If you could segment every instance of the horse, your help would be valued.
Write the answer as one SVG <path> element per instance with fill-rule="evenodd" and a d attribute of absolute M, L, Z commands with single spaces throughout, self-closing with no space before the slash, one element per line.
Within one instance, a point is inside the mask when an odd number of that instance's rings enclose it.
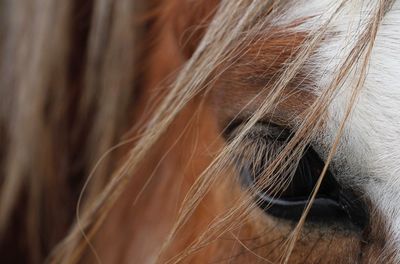
<path fill-rule="evenodd" d="M 218 0 L 200 1 L 178 0 L 100 0 L 86 1 L 38 0 L 21 2 L 3 0 L 1 42 L 0 168 L 2 173 L 0 211 L 1 260 L 7 263 L 209 263 L 400 263 L 399 157 L 400 135 L 399 111 L 400 91 L 397 72 L 400 68 L 400 40 L 399 36 L 400 2 L 393 0 Z"/>

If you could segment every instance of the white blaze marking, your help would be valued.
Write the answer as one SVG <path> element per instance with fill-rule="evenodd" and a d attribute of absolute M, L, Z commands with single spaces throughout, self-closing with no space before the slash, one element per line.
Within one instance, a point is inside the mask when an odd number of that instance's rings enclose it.
<path fill-rule="evenodd" d="M 400 4 L 398 0 L 386 15 L 379 29 L 364 86 L 353 111 L 351 118 L 347 124 L 334 163 L 340 178 L 349 184 L 355 184 L 362 188 L 380 212 L 386 219 L 387 225 L 383 231 L 391 235 L 391 241 L 387 242 L 398 251 L 398 257 L 400 263 Z M 371 6 L 377 6 L 379 1 L 348 1 L 345 7 L 330 28 L 335 34 L 329 42 L 322 46 L 310 62 L 314 71 L 313 75 L 318 81 L 314 91 L 320 93 L 332 79 L 338 67 L 355 44 L 357 36 L 365 27 L 365 22 L 370 16 Z M 295 7 L 289 10 L 287 15 L 281 18 L 279 23 L 283 24 L 303 17 L 316 16 L 306 24 L 300 26 L 298 30 L 312 30 L 323 23 L 339 0 L 305 0 L 296 2 Z M 324 144 L 328 145 L 332 143 L 347 106 L 356 75 L 356 73 L 340 87 L 338 95 L 329 111 L 328 125 L 324 138 Z"/>

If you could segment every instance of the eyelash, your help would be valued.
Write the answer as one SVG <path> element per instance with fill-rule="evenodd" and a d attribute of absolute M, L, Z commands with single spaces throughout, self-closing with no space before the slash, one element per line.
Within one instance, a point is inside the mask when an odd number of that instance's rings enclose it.
<path fill-rule="evenodd" d="M 244 136 L 243 147 L 237 157 L 237 166 L 242 184 L 247 188 L 255 191 L 254 195 L 258 206 L 268 214 L 280 218 L 292 220 L 299 220 L 306 206 L 325 164 L 310 144 L 304 151 L 296 164 L 290 164 L 294 168 L 275 173 L 269 183 L 264 184 L 262 189 L 257 188 L 265 178 L 265 171 L 290 140 L 293 133 L 289 129 L 273 124 L 258 123 Z M 329 170 L 325 175 L 314 202 L 309 212 L 307 220 L 313 222 L 326 223 L 336 221 L 345 221 L 350 222 L 357 227 L 363 229 L 368 221 L 365 205 L 354 190 L 343 188 Z M 229 133 L 234 134 L 235 129 L 231 129 Z M 290 179 L 290 182 L 282 183 L 286 179 Z"/>

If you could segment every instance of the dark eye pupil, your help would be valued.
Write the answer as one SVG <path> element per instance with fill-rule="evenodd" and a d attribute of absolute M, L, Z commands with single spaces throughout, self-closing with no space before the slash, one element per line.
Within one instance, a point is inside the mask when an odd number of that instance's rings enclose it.
<path fill-rule="evenodd" d="M 303 154 L 294 173 L 292 179 L 285 189 L 278 193 L 271 194 L 268 190 L 272 188 L 267 188 L 256 195 L 257 204 L 269 214 L 281 218 L 293 220 L 299 220 L 305 208 L 325 165 L 323 161 L 310 145 Z M 325 175 L 321 185 L 317 193 L 316 198 L 307 217 L 307 221 L 325 223 L 338 222 L 336 221 L 350 222 L 354 225 L 363 229 L 368 220 L 364 203 L 353 189 L 343 188 L 337 181 L 329 170 Z M 241 165 L 240 174 L 243 182 L 248 186 L 252 186 L 258 181 L 260 177 L 259 173 L 261 170 L 254 169 L 253 164 L 246 164 L 246 161 Z M 279 132 L 279 128 L 273 126 L 273 135 L 278 135 L 274 140 L 281 140 L 289 134 L 285 131 Z"/>
<path fill-rule="evenodd" d="M 311 193 L 315 186 L 324 166 L 324 162 L 320 158 L 316 152 L 312 148 L 308 148 L 300 160 L 292 180 L 286 189 L 281 193 L 280 197 L 283 199 L 300 199 L 302 198 L 307 199 Z M 333 198 L 338 195 L 338 184 L 329 171 L 328 171 L 324 178 L 323 182 L 318 191 L 318 196 L 328 196 Z"/>

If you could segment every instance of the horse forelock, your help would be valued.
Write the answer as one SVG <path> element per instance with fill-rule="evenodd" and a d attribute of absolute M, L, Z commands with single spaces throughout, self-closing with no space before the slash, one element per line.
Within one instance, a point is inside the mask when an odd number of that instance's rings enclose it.
<path fill-rule="evenodd" d="M 395 176 L 398 169 L 394 160 L 398 157 L 394 148 L 399 145 L 394 142 L 397 129 L 395 123 L 397 112 L 394 107 L 398 101 L 396 89 L 393 85 L 398 51 L 390 44 L 398 42 L 394 33 L 397 16 L 396 4 L 385 16 L 377 35 L 363 88 L 356 103 L 353 107 L 351 117 L 347 123 L 336 154 L 331 165 L 340 180 L 349 186 L 356 186 L 362 190 L 370 204 L 371 211 L 375 212 L 371 219 L 370 227 L 361 238 L 351 235 L 338 235 L 329 241 L 318 240 L 321 248 L 331 248 L 325 256 L 327 262 L 344 261 L 393 261 L 397 251 L 397 212 L 396 205 L 397 197 Z M 247 106 L 248 101 L 263 90 L 268 95 L 268 88 L 298 54 L 309 39 L 309 35 L 329 18 L 323 15 L 335 6 L 336 1 L 298 1 L 271 20 L 272 26 L 266 26 L 267 30 L 259 36 L 252 36 L 248 46 L 244 48 L 238 58 L 233 57 L 225 69 L 214 85 L 211 100 L 214 108 L 218 108 L 216 121 L 221 128 L 231 121 L 228 117 L 254 112 L 262 98 Z M 345 4 L 335 19 L 330 22 L 325 36 L 289 83 L 272 117 L 267 115 L 264 119 L 287 125 L 301 121 L 301 114 L 307 115 L 307 110 L 324 91 L 335 76 L 337 70 L 357 43 L 357 38 L 369 24 L 376 3 L 371 1 L 366 4 L 352 3 Z M 337 95 L 329 107 L 322 128 L 317 139 L 313 142 L 321 155 L 326 157 L 331 147 L 346 110 L 354 83 L 349 78 L 340 83 L 337 88 Z M 183 36 L 188 33 L 193 37 L 183 41 L 187 45 L 180 58 L 190 57 L 203 34 L 200 27 L 196 33 L 190 34 L 194 15 L 188 11 L 189 17 L 179 17 L 177 25 L 172 15 L 170 34 L 177 36 Z M 224 248 L 222 241 L 214 246 L 210 246 L 193 255 L 193 259 L 200 260 L 213 259 L 209 254 L 223 255 Z M 300 261 L 304 257 L 300 252 L 306 249 L 311 250 L 307 258 L 310 262 L 319 260 L 318 247 L 298 246 L 294 251 L 291 261 Z M 189 244 L 192 239 L 185 240 L 178 246 L 173 246 L 168 252 L 172 255 Z M 211 193 L 215 203 L 213 208 L 218 211 L 225 207 L 220 196 L 215 196 Z M 254 228 L 243 227 L 244 230 L 253 230 L 246 234 L 259 231 L 261 220 L 256 220 L 257 224 L 248 224 Z M 180 232 L 183 238 L 186 231 L 192 237 L 201 234 L 190 228 Z M 395 66 L 391 68 L 381 68 L 383 61 Z M 359 73 L 355 68 L 349 75 L 354 79 Z M 300 244 L 313 240 L 311 234 L 309 238 L 300 239 Z M 175 38 L 174 44 L 177 51 L 182 43 Z M 163 185 L 170 190 L 175 190 L 170 183 Z M 251 259 L 247 253 L 237 259 Z M 256 251 L 255 256 L 263 256 L 263 251 Z M 196 210 L 202 217 L 209 213 Z M 196 148 L 194 158 L 202 152 Z M 160 52 L 167 52 L 160 43 Z M 388 166 L 382 166 L 383 159 L 387 162 Z M 185 151 L 186 145 L 181 145 L 181 151 Z M 205 14 L 209 14 L 215 9 L 211 8 Z M 198 22 L 207 20 L 194 19 Z M 237 234 L 246 235 L 243 231 Z M 274 231 L 269 236 L 274 237 Z M 271 259 L 274 254 L 270 252 Z"/>

